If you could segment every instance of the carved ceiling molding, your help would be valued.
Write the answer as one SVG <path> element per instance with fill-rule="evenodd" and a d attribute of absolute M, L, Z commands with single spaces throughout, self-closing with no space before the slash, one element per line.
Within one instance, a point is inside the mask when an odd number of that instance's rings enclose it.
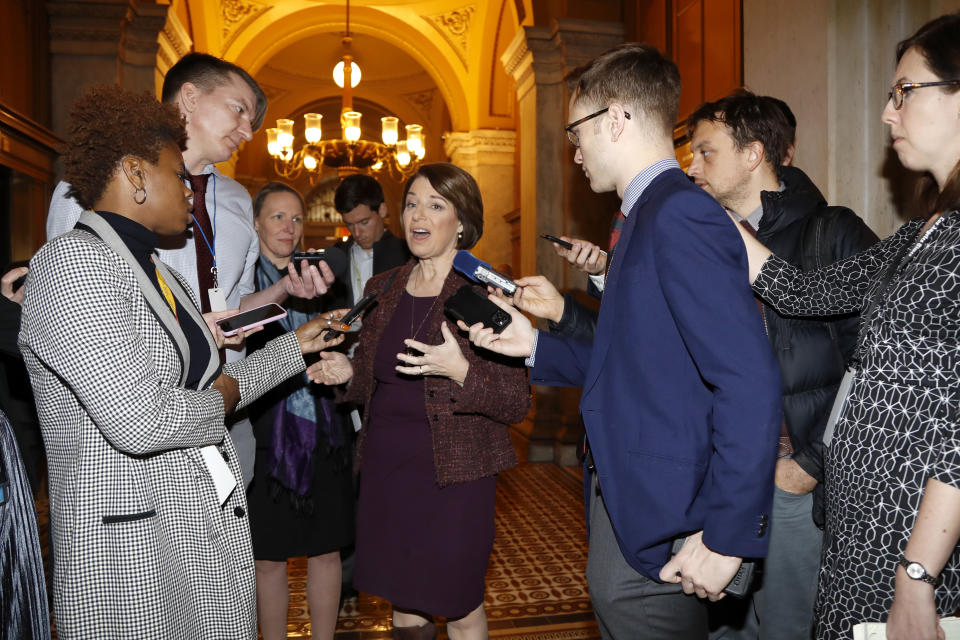
<path fill-rule="evenodd" d="M 193 49 L 193 43 L 188 32 L 173 12 L 170 12 L 158 39 L 159 45 L 158 55 L 159 61 L 157 68 L 164 75 L 177 61 Z"/>
<path fill-rule="evenodd" d="M 191 51 L 193 46 L 193 43 L 188 31 L 182 24 L 173 12 L 170 12 L 164 25 L 161 35 L 161 40 L 168 44 L 170 49 L 175 53 L 178 59 Z"/>
<path fill-rule="evenodd" d="M 433 101 L 437 90 L 431 90 L 401 95 L 404 99 L 413 104 L 424 117 L 429 119 L 431 113 Z"/>
<path fill-rule="evenodd" d="M 468 69 L 467 55 L 468 51 L 468 39 L 471 19 L 476 10 L 472 4 L 461 8 L 452 10 L 444 13 L 421 17 L 432 25 L 451 46 L 457 54 L 465 69 Z"/>
<path fill-rule="evenodd" d="M 220 5 L 222 22 L 221 27 L 221 53 L 225 52 L 243 29 L 261 15 L 274 6 L 252 0 L 220 0 Z"/>
<path fill-rule="evenodd" d="M 258 83 L 270 103 L 281 97 L 288 94 L 288 90 L 276 87 L 259 82 Z"/>
<path fill-rule="evenodd" d="M 515 162 L 516 138 L 516 132 L 507 130 L 487 130 L 483 129 L 466 132 L 448 132 L 444 138 L 444 151 L 452 159 L 457 158 L 456 162 L 466 162 L 474 165 L 478 163 L 487 166 L 513 166 Z"/>
<path fill-rule="evenodd" d="M 522 29 L 501 56 L 501 61 L 507 74 L 515 77 L 517 71 L 530 51 L 526 38 L 522 34 Z"/>

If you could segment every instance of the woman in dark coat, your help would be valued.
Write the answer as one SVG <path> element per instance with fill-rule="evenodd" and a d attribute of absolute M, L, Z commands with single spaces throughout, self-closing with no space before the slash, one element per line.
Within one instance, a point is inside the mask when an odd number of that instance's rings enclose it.
<path fill-rule="evenodd" d="M 482 232 L 482 202 L 477 184 L 469 174 L 448 163 L 425 165 L 405 184 L 402 219 L 407 243 L 415 259 L 408 264 L 370 279 L 365 291 L 379 291 L 378 303 L 365 319 L 352 366 L 343 354 L 327 356 L 310 370 L 312 378 L 332 385 L 351 380 L 344 399 L 367 406 L 358 448 L 360 490 L 354 584 L 361 590 L 386 598 L 394 605 L 395 638 L 432 638 L 431 615 L 446 617 L 450 638 L 487 638 L 483 605 L 485 572 L 494 537 L 494 506 L 496 474 L 517 464 L 507 425 L 521 421 L 530 408 L 530 392 L 522 362 L 477 354 L 463 335 L 455 334 L 444 320 L 444 301 L 468 282 L 451 268 L 456 251 L 474 246 Z"/>
<path fill-rule="evenodd" d="M 331 390 L 310 384 L 303 374 L 290 378 L 260 398 L 249 410 L 257 443 L 254 479 L 249 490 L 250 523 L 256 569 L 259 623 L 264 640 L 286 639 L 288 606 L 287 559 L 307 556 L 307 601 L 310 613 L 312 635 L 316 640 L 332 639 L 336 628 L 341 582 L 340 549 L 353 543 L 354 501 L 345 430 L 348 418 L 338 411 Z M 257 290 L 265 290 L 283 278 L 303 235 L 303 199 L 297 191 L 283 183 L 275 182 L 264 185 L 253 200 L 254 226 L 260 240 L 261 253 L 256 270 Z M 305 299 L 292 297 L 284 304 L 288 315 L 247 340 L 250 354 L 278 335 L 301 324 L 323 310 L 324 298 Z"/>

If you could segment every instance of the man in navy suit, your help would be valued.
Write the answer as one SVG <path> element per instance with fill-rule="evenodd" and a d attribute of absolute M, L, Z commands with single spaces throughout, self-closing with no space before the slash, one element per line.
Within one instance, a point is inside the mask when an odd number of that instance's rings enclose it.
<path fill-rule="evenodd" d="M 675 160 L 672 137 L 680 96 L 680 79 L 676 66 L 648 45 L 627 44 L 599 56 L 584 69 L 571 95 L 567 133 L 577 150 L 575 156 L 595 193 L 616 190 L 622 199 L 623 226 L 604 281 L 602 306 L 592 344 L 536 331 L 516 309 L 497 299 L 514 321 L 499 336 L 477 324 L 469 329 L 473 343 L 506 355 L 526 357 L 533 384 L 582 386 L 581 407 L 595 463 L 589 490 L 589 553 L 587 576 L 600 630 L 605 638 L 706 638 L 708 628 L 703 598 L 718 599 L 744 559 L 764 556 L 780 423 L 780 378 L 747 278 L 747 257 L 737 229 L 721 207 L 686 177 Z M 677 556 L 669 555 L 673 540 L 688 536 Z"/>

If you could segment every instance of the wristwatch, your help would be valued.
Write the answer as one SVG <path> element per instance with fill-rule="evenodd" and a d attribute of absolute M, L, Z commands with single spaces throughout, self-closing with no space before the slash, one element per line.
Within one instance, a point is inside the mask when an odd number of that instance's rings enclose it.
<path fill-rule="evenodd" d="M 904 568 L 906 574 L 910 579 L 922 581 L 937 588 L 942 582 L 942 575 L 934 576 L 928 573 L 924 566 L 918 562 L 910 561 L 902 554 L 898 561 L 898 565 Z"/>

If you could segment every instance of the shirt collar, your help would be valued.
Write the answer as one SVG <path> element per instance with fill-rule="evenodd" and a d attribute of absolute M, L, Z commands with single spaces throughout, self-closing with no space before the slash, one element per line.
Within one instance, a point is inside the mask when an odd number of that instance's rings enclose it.
<path fill-rule="evenodd" d="M 672 168 L 680 169 L 679 164 L 675 158 L 665 158 L 650 165 L 637 174 L 626 187 L 622 198 L 621 211 L 627 217 L 646 189 L 658 175 Z"/>
<path fill-rule="evenodd" d="M 735 212 L 730 212 L 740 221 L 745 221 L 756 231 L 758 230 L 763 214 L 763 207 L 762 203 L 744 218 L 739 215 Z M 777 192 L 783 192 L 786 188 L 784 183 L 781 181 L 777 190 Z"/>

